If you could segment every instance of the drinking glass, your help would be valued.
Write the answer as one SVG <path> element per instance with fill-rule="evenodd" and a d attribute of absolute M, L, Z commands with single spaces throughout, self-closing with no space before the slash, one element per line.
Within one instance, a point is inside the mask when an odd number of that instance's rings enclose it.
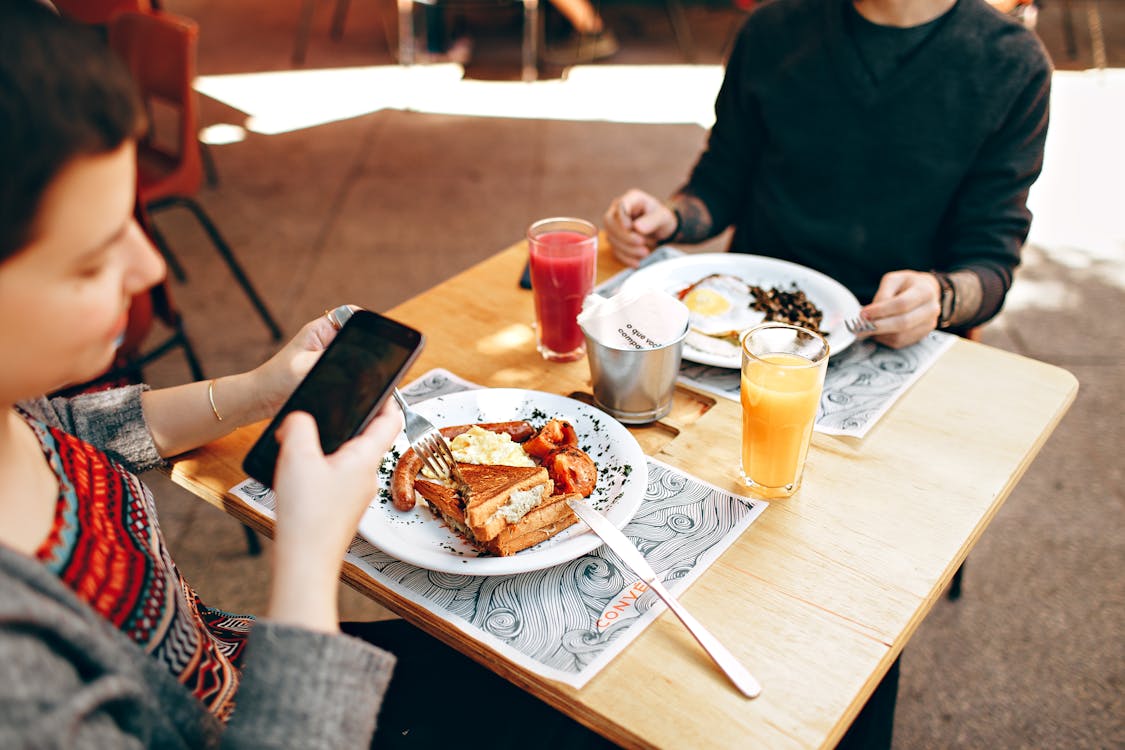
<path fill-rule="evenodd" d="M 580 359 L 585 352 L 585 338 L 576 321 L 583 301 L 593 288 L 596 274 L 597 228 L 589 222 L 575 218 L 548 218 L 533 223 L 528 230 L 529 261 L 536 312 L 538 350 L 545 359 L 562 362 Z"/>
<path fill-rule="evenodd" d="M 799 489 L 822 390 L 829 354 L 828 344 L 820 334 L 804 328 L 782 323 L 767 323 L 754 328 L 745 334 L 742 343 L 741 393 L 742 410 L 741 477 L 753 494 L 766 498 L 783 498 L 791 496 Z"/>

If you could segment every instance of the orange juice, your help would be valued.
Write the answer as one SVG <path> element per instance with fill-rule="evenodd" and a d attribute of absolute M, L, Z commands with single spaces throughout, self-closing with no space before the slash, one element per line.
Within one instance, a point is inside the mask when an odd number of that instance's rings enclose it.
<path fill-rule="evenodd" d="M 743 478 L 767 496 L 787 496 L 797 489 L 811 438 L 824 378 L 826 358 L 817 363 L 796 353 L 767 353 L 759 356 L 745 356 L 741 384 L 741 399 L 743 411 L 742 462 Z"/>

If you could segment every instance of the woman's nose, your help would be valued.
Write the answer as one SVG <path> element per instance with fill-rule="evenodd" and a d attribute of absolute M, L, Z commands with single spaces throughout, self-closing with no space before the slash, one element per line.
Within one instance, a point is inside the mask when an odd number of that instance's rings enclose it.
<path fill-rule="evenodd" d="M 138 223 L 134 220 L 129 230 L 131 271 L 128 275 L 129 293 L 136 294 L 155 285 L 165 278 L 167 269 L 164 259 L 156 249 Z"/>

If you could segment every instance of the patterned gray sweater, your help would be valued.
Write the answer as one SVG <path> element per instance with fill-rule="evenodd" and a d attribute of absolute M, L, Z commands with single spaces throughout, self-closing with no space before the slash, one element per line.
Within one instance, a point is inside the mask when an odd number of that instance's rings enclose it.
<path fill-rule="evenodd" d="M 374 731 L 375 719 L 393 668 L 394 656 L 348 636 L 331 636 L 267 621 L 256 622 L 249 638 L 234 715 L 224 728 L 167 670 L 75 596 L 71 590 L 35 560 L 0 545 L 0 748 L 366 748 Z M 140 386 L 70 399 L 40 400 L 19 404 L 29 414 L 92 443 L 137 471 L 161 463 L 140 412 Z"/>

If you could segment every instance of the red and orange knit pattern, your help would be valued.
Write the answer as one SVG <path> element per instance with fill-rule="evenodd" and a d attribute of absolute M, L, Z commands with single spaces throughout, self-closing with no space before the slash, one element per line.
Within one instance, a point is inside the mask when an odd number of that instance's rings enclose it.
<path fill-rule="evenodd" d="M 140 480 L 95 447 L 61 431 L 29 420 L 61 485 L 53 527 L 36 556 L 103 617 L 161 662 L 212 712 L 225 721 L 233 709 L 239 678 L 239 666 L 252 618 L 230 614 L 204 606 L 172 562 L 157 523 L 152 497 Z"/>

